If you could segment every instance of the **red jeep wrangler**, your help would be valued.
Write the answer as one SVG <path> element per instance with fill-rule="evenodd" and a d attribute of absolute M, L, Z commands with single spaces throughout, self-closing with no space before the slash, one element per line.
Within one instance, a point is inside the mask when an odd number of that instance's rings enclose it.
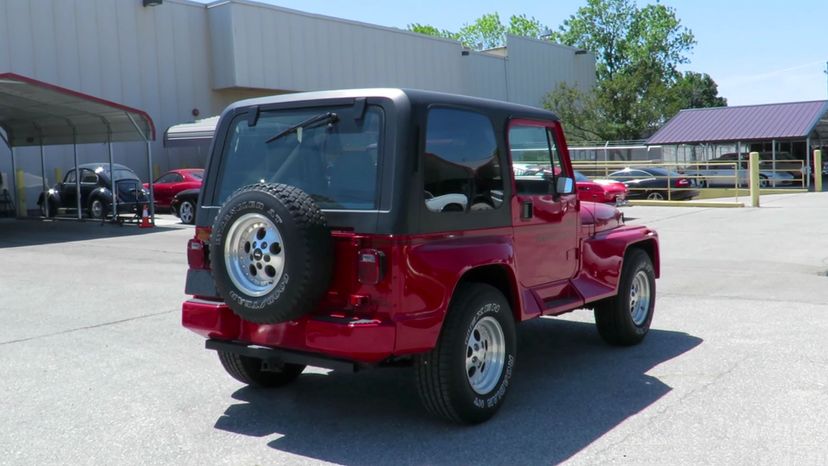
<path fill-rule="evenodd" d="M 344 371 L 405 362 L 413 364 L 422 401 L 430 412 L 457 422 L 481 422 L 491 417 L 504 401 L 517 361 L 515 324 L 528 319 L 593 306 L 599 334 L 610 344 L 627 345 L 641 342 L 650 327 L 655 301 L 655 279 L 659 274 L 659 250 L 656 232 L 646 227 L 624 225 L 622 214 L 614 207 L 577 201 L 573 172 L 560 122 L 553 113 L 521 105 L 433 92 L 392 89 L 372 89 L 305 93 L 241 101 L 225 109 L 217 128 L 197 213 L 195 238 L 189 241 L 186 293 L 194 296 L 183 304 L 183 325 L 207 338 L 206 347 L 217 351 L 226 372 L 243 383 L 267 388 L 296 380 L 307 364 Z M 534 176 L 514 176 L 512 162 L 546 167 Z"/>

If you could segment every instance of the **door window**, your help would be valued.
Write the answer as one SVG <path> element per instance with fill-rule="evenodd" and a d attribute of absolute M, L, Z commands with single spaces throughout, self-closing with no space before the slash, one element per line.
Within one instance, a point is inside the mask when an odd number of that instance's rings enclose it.
<path fill-rule="evenodd" d="M 551 193 L 555 183 L 549 181 L 560 175 L 562 171 L 560 158 L 554 138 L 550 128 L 544 126 L 524 125 L 512 125 L 509 130 L 509 142 L 513 172 L 516 177 L 517 194 L 540 194 L 539 190 L 546 193 Z"/>
<path fill-rule="evenodd" d="M 503 204 L 503 181 L 497 143 L 492 123 L 485 115 L 471 111 L 445 108 L 436 108 L 429 111 L 426 134 L 425 151 L 423 159 L 425 205 L 428 210 L 434 212 L 467 212 L 497 209 Z"/>
<path fill-rule="evenodd" d="M 67 172 L 66 177 L 65 175 L 64 183 L 75 183 L 76 179 L 76 173 L 74 170 L 70 170 L 72 171 Z"/>
<path fill-rule="evenodd" d="M 163 184 L 166 183 L 172 183 L 179 182 L 183 181 L 183 177 L 177 173 L 168 173 L 163 175 L 156 180 L 155 179 L 155 183 Z"/>

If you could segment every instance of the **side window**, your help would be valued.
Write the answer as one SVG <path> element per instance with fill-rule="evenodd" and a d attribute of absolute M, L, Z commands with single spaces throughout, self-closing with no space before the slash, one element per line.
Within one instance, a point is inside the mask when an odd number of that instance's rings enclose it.
<path fill-rule="evenodd" d="M 81 173 L 82 173 L 81 183 L 95 184 L 98 182 L 98 178 L 96 174 L 93 172 L 89 170 L 84 169 Z"/>
<path fill-rule="evenodd" d="M 76 174 L 75 170 L 70 170 L 72 171 L 67 172 L 66 177 L 65 175 L 64 183 L 75 183 L 76 179 Z"/>
<path fill-rule="evenodd" d="M 551 129 L 543 126 L 514 124 L 509 129 L 509 147 L 511 155 L 512 170 L 517 179 L 516 183 L 518 194 L 532 194 L 549 193 L 553 184 L 546 182 L 547 179 L 558 176 L 562 173 L 562 166 L 556 144 Z"/>
<path fill-rule="evenodd" d="M 183 181 L 183 177 L 179 174 L 175 173 L 168 173 L 163 175 L 156 180 L 155 183 L 172 183 L 179 182 Z"/>
<path fill-rule="evenodd" d="M 503 182 L 495 133 L 491 122 L 485 115 L 471 111 L 443 108 L 434 108 L 429 111 L 427 124 L 425 150 L 423 160 L 425 205 L 431 212 L 463 212 L 498 209 L 503 203 Z"/>

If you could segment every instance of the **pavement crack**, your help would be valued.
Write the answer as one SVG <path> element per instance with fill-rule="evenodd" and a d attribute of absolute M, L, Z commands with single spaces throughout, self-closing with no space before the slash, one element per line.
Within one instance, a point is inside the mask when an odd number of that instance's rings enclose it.
<path fill-rule="evenodd" d="M 87 330 L 110 326 L 157 316 L 179 311 L 176 309 L 164 311 L 154 313 L 146 314 L 119 320 L 107 322 L 86 326 L 69 329 L 51 333 L 24 338 L 0 342 L 0 346 L 7 345 L 35 340 Z"/>

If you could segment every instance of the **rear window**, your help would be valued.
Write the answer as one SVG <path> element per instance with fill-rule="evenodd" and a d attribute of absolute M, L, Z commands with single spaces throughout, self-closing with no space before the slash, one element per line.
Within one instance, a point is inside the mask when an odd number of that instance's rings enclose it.
<path fill-rule="evenodd" d="M 298 187 L 310 195 L 321 209 L 373 210 L 377 208 L 377 180 L 381 131 L 383 127 L 383 115 L 381 107 L 369 105 L 361 117 L 354 115 L 352 107 L 320 107 L 263 112 L 254 127 L 249 125 L 247 117 L 243 115 L 236 118 L 229 129 L 221 160 L 216 201 L 221 204 L 239 187 L 261 182 L 282 183 Z M 336 113 L 336 122 L 321 121 L 273 139 L 277 135 L 289 128 L 329 112 Z"/>
<path fill-rule="evenodd" d="M 198 170 L 200 171 L 193 171 L 189 172 L 190 176 L 198 180 L 203 180 L 203 170 Z"/>

